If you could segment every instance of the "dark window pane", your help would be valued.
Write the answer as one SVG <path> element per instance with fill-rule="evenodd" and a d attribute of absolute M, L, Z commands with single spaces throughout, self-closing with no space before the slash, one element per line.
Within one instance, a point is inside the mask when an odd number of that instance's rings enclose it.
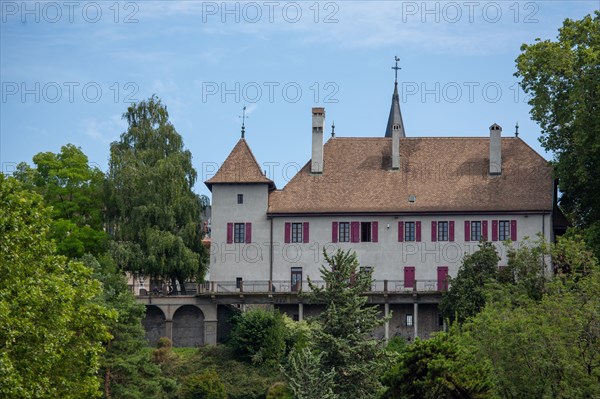
<path fill-rule="evenodd" d="M 245 241 L 245 224 L 243 223 L 235 223 L 234 226 L 234 242 L 237 243 L 244 243 Z"/>
<path fill-rule="evenodd" d="M 404 236 L 405 241 L 415 241 L 415 222 L 406 222 L 405 225 L 405 238 Z"/>
<path fill-rule="evenodd" d="M 339 226 L 339 237 L 338 241 L 341 242 L 349 242 L 350 240 L 350 223 L 348 222 L 340 222 L 338 226 Z"/>
<path fill-rule="evenodd" d="M 371 240 L 371 222 L 362 222 L 361 225 L 361 242 L 370 242 Z"/>
<path fill-rule="evenodd" d="M 303 224 L 301 223 L 292 223 L 292 243 L 302 243 L 303 241 L 303 235 L 302 237 L 303 231 Z"/>

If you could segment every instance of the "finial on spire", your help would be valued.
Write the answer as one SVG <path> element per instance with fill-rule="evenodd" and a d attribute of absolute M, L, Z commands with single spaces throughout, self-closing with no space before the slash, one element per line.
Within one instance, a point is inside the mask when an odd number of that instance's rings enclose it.
<path fill-rule="evenodd" d="M 245 119 L 250 117 L 245 115 L 246 107 L 244 104 L 243 111 L 243 115 L 238 117 L 243 119 L 242 120 L 241 135 L 241 138 L 245 138 Z"/>
<path fill-rule="evenodd" d="M 519 125 L 517 120 L 515 127 L 515 137 L 518 137 L 519 135 Z"/>
<path fill-rule="evenodd" d="M 399 57 L 395 56 L 395 66 L 390 69 L 396 70 L 395 71 L 395 84 L 397 84 L 397 80 L 398 70 L 402 69 L 399 67 L 398 66 L 398 62 L 400 61 Z"/>
<path fill-rule="evenodd" d="M 331 131 L 331 137 L 335 137 L 335 125 L 334 120 L 331 126 L 332 130 Z"/>

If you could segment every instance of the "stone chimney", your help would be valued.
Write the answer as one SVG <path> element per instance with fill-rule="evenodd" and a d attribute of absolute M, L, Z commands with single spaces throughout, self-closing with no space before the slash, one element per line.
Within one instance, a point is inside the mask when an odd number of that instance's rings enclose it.
<path fill-rule="evenodd" d="M 311 173 L 323 173 L 323 137 L 324 131 L 325 109 L 320 107 L 312 108 L 312 146 L 311 169 Z"/>
<path fill-rule="evenodd" d="M 400 167 L 400 137 L 402 133 L 400 126 L 401 125 L 396 123 L 392 125 L 392 169 L 397 171 Z"/>
<path fill-rule="evenodd" d="M 501 142 L 501 135 L 502 129 L 499 125 L 494 123 L 490 128 L 490 152 L 489 175 L 501 175 L 502 171 Z"/>

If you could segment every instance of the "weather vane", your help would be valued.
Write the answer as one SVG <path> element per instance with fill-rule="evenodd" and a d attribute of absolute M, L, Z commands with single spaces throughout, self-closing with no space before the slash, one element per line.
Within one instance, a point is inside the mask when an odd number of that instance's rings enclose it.
<path fill-rule="evenodd" d="M 243 109 L 243 115 L 238 117 L 242 119 L 241 136 L 243 138 L 245 138 L 245 119 L 249 118 L 249 116 L 246 116 L 245 114 L 246 108 L 246 106 L 244 106 Z"/>
<path fill-rule="evenodd" d="M 515 126 L 515 136 L 518 137 L 519 135 L 519 126 L 518 121 Z"/>
<path fill-rule="evenodd" d="M 395 70 L 395 83 L 397 83 L 397 78 L 398 70 L 402 69 L 399 66 L 398 68 L 398 63 L 400 60 L 396 55 L 395 57 L 395 66 L 391 68 L 394 70 Z"/>

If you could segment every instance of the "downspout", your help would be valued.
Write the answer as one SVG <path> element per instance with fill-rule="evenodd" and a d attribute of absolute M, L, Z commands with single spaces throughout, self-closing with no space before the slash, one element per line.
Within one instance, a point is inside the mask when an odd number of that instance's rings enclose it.
<path fill-rule="evenodd" d="M 269 254 L 269 258 L 270 272 L 269 279 L 272 283 L 273 279 L 273 218 L 271 215 L 270 220 L 270 237 Z"/>

